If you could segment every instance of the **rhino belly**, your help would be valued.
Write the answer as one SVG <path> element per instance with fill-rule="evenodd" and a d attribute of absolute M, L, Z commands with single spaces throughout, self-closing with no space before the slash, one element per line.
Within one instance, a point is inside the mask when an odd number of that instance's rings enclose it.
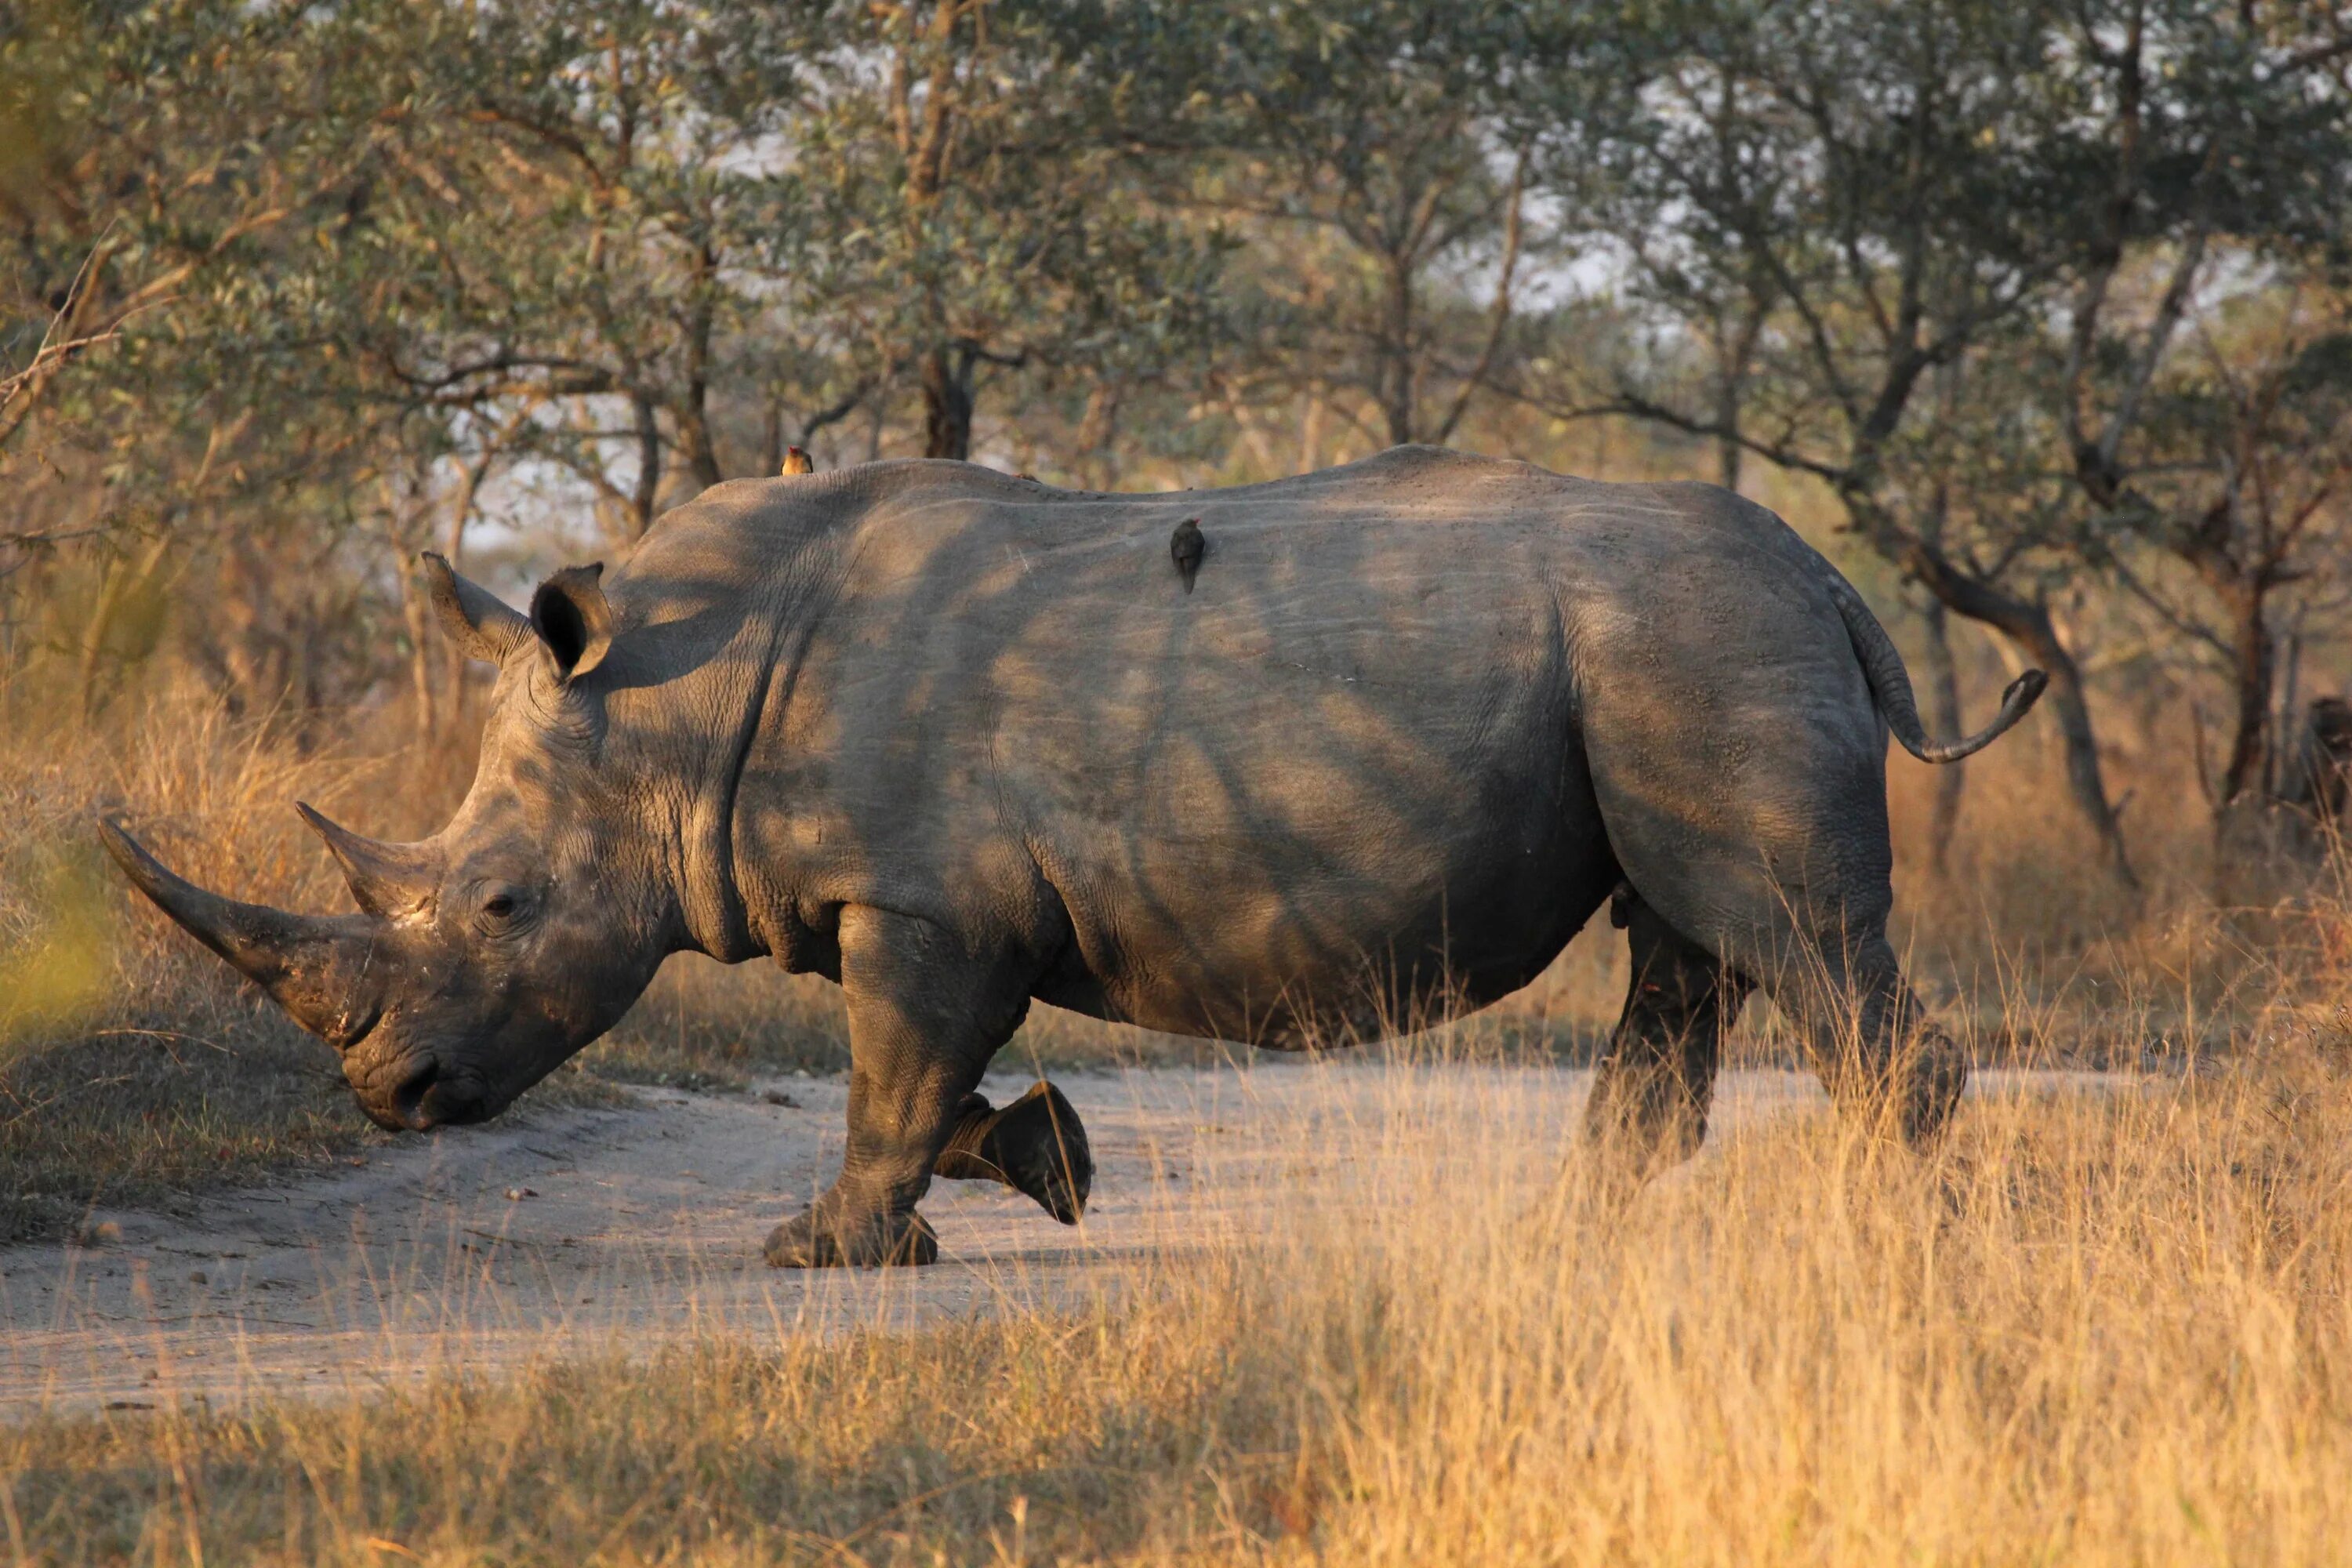
<path fill-rule="evenodd" d="M 1528 984 L 1550 963 L 1608 895 L 1619 874 L 1597 820 L 1587 833 L 1563 833 L 1538 851 L 1506 852 L 1503 846 L 1431 862 L 1412 879 L 1368 878 L 1360 868 L 1304 868 L 1282 856 L 1193 878 L 1158 877 L 1080 898 L 1072 910 L 1073 959 L 1037 990 L 1043 1001 L 1163 1031 L 1288 1049 L 1349 1045 L 1410 1033 L 1489 1004 Z"/>
<path fill-rule="evenodd" d="M 1355 1043 L 1412 1031 L 1505 996 L 1539 974 L 1606 897 L 1619 876 L 1576 739 L 1549 723 L 1485 742 L 1402 759 L 1387 747 L 1307 746 L 1169 747 L 1150 761 L 1149 788 L 1111 792 L 1125 803 L 1119 813 L 1072 815 L 1049 835 L 1048 875 L 1067 910 L 1075 941 L 1069 960 L 1037 993 L 1047 1002 L 1161 1030 L 1284 1047 Z"/>

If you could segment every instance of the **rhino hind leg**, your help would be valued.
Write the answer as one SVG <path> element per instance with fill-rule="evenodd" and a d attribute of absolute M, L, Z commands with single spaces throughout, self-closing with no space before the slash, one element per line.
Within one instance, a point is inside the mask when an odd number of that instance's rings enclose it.
<path fill-rule="evenodd" d="M 1058 1089 L 1041 1079 L 1018 1100 L 999 1110 L 977 1092 L 965 1097 L 955 1130 L 934 1163 L 934 1174 L 949 1179 L 997 1181 L 1031 1197 L 1063 1225 L 1078 1224 L 1092 1185 L 1093 1165 L 1086 1131 L 1074 1108 Z"/>
<path fill-rule="evenodd" d="M 1931 1020 L 1908 984 L 1885 938 L 1874 934 L 1849 943 L 1821 941 L 1776 990 L 1776 1002 L 1802 1023 L 1811 1040 L 1815 1069 L 1842 1111 L 1874 1129 L 1892 1133 L 1915 1150 L 1925 1151 L 1937 1142 L 1958 1105 L 1969 1073 L 1966 1054 L 1948 1033 Z"/>
<path fill-rule="evenodd" d="M 1633 971 L 1627 998 L 1605 1056 L 1598 1065 L 1586 1111 L 1586 1135 L 1595 1148 L 1636 1179 L 1695 1154 L 1704 1140 L 1723 1037 L 1753 987 L 1751 982 L 1670 926 L 1635 895 L 1618 906 L 1629 934 Z"/>

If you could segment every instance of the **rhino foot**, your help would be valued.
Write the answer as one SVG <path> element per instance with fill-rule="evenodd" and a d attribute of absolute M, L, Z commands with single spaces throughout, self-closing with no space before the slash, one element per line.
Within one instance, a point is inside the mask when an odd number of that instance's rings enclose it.
<path fill-rule="evenodd" d="M 966 1098 L 957 1128 L 934 1165 L 934 1173 L 952 1180 L 997 1180 L 1028 1195 L 1065 1226 L 1078 1223 L 1090 1193 L 1093 1167 L 1087 1133 L 1074 1108 L 1059 1089 L 1042 1079 L 1017 1100 L 997 1111 L 977 1093 Z"/>
<path fill-rule="evenodd" d="M 763 1247 L 766 1261 L 773 1268 L 887 1267 L 930 1265 L 938 1261 L 939 1250 L 936 1235 L 919 1215 L 880 1213 L 838 1221 L 823 1216 L 811 1208 L 773 1228 Z"/>

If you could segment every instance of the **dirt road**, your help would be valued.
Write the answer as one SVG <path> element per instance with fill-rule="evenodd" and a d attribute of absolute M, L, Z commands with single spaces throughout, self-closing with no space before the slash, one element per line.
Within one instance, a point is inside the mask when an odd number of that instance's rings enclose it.
<path fill-rule="evenodd" d="M 940 1182 L 924 1205 L 942 1241 L 942 1264 L 926 1270 L 781 1272 L 764 1267 L 758 1247 L 769 1227 L 815 1191 L 839 1161 L 845 1084 L 795 1078 L 744 1097 L 648 1090 L 621 1110 L 522 1112 L 490 1127 L 415 1138 L 350 1167 L 205 1201 L 192 1218 L 120 1211 L 92 1216 L 110 1230 L 98 1244 L 0 1250 L 0 1415 L 286 1392 L 356 1393 L 399 1385 L 443 1370 L 494 1371 L 551 1353 L 646 1349 L 668 1338 L 719 1332 L 774 1336 L 1064 1301 L 1118 1288 L 1137 1258 L 1247 1227 L 1300 1178 L 1330 1187 L 1368 1141 L 1350 1134 L 1394 1103 L 1403 1068 L 1365 1063 L 1083 1074 L 1059 1079 L 1087 1121 L 1099 1169 L 1086 1224 L 1066 1229 L 1003 1188 Z M 1586 1074 L 1568 1070 L 1446 1068 L 1445 1084 L 1480 1083 L 1517 1135 L 1566 1147 L 1586 1089 Z M 1820 1102 L 1810 1079 L 1753 1072 L 1732 1075 L 1718 1099 L 1717 1125 Z M 1001 1102 L 1026 1085 L 1009 1077 L 986 1086 Z"/>

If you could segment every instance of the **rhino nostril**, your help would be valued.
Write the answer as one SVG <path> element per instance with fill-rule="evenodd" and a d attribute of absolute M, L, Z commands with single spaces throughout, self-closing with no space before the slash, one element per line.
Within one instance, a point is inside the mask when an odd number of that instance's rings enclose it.
<path fill-rule="evenodd" d="M 437 1080 L 440 1064 L 429 1055 L 409 1072 L 396 1087 L 394 1093 L 394 1106 L 399 1120 L 413 1129 L 423 1131 L 425 1125 L 423 1115 L 424 1100 Z"/>

